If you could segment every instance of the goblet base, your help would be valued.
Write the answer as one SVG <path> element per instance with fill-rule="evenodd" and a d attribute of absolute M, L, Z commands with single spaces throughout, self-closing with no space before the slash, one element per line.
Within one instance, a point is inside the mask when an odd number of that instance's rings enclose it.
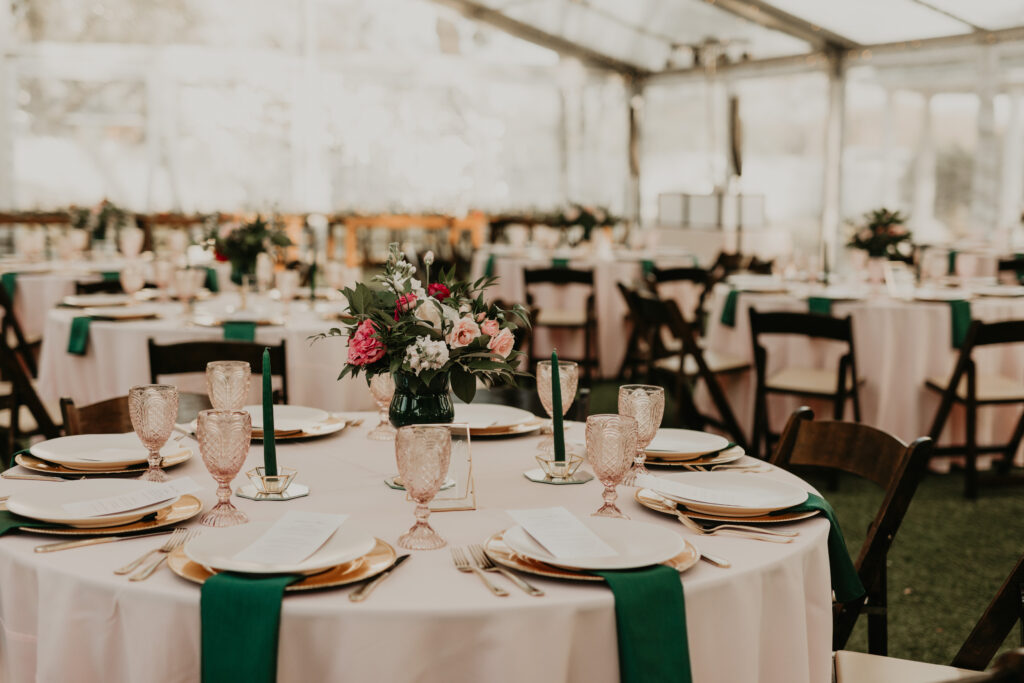
<path fill-rule="evenodd" d="M 371 440 L 386 441 L 394 441 L 397 430 L 389 421 L 379 423 L 376 427 L 367 434 L 367 438 Z"/>
<path fill-rule="evenodd" d="M 143 481 L 160 482 L 167 482 L 170 478 L 163 469 L 159 468 L 148 468 L 138 479 Z"/>
<path fill-rule="evenodd" d="M 438 549 L 446 546 L 447 542 L 441 537 L 426 523 L 417 522 L 410 530 L 398 538 L 397 545 L 403 548 L 413 550 L 429 550 Z"/>
<path fill-rule="evenodd" d="M 248 523 L 250 519 L 244 513 L 229 502 L 220 502 L 200 518 L 198 523 L 203 526 L 218 527 L 225 527 L 238 525 Z"/>
<path fill-rule="evenodd" d="M 630 519 L 630 517 L 624 513 L 616 506 L 610 503 L 606 503 L 590 516 L 606 517 L 626 519 Z"/>

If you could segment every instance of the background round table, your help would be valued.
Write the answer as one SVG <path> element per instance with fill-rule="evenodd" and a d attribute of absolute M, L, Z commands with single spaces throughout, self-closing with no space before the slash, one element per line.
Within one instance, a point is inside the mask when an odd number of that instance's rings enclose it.
<path fill-rule="evenodd" d="M 528 577 L 546 591 L 544 598 L 530 597 L 509 584 L 510 597 L 496 598 L 475 577 L 457 572 L 446 550 L 412 552 L 412 558 L 363 603 L 349 602 L 346 589 L 286 596 L 282 609 L 278 681 L 339 681 L 541 683 L 611 683 L 618 680 L 616 633 L 612 594 L 602 585 Z M 77 682 L 194 681 L 198 677 L 200 649 L 199 587 L 163 568 L 146 582 L 132 582 L 111 572 L 163 540 L 135 540 L 45 554 L 34 554 L 33 547 L 54 538 L 20 533 L 0 538 L 0 617 L 5 681 Z M 683 574 L 694 683 L 824 683 L 830 677 L 831 605 L 826 520 L 815 518 L 785 527 L 801 531 L 794 544 L 778 544 L 725 536 L 696 538 L 697 547 L 732 560 L 732 568 L 723 570 L 701 562 Z M 414 504 L 382 482 L 395 468 L 393 443 L 369 441 L 365 435 L 375 422 L 369 413 L 364 425 L 321 440 L 278 444 L 279 463 L 299 468 L 298 481 L 310 485 L 312 495 L 287 503 L 260 503 L 232 498 L 253 520 L 273 520 L 289 508 L 349 513 L 351 520 L 392 544 L 412 524 Z M 563 505 L 578 515 L 587 515 L 601 504 L 598 481 L 572 487 L 531 484 L 520 474 L 532 466 L 537 436 L 505 440 L 476 440 L 473 449 L 477 510 L 434 513 L 430 522 L 451 545 L 475 544 L 512 525 L 506 509 Z M 646 510 L 632 499 L 633 488 L 620 487 L 621 506 L 633 519 L 666 526 L 691 539 L 694 535 L 672 518 Z M 172 473 L 191 476 L 204 487 L 201 496 L 207 508 L 213 503 L 215 485 L 197 457 Z M 0 479 L 0 494 L 60 484 Z M 262 462 L 262 448 L 253 446 L 246 467 Z M 582 424 L 570 423 L 568 437 L 583 440 Z M 780 470 L 763 475 L 800 481 Z"/>
<path fill-rule="evenodd" d="M 81 356 L 68 353 L 67 348 L 72 318 L 83 314 L 80 309 L 54 308 L 48 314 L 39 363 L 38 391 L 44 400 L 55 401 L 66 396 L 83 405 L 127 394 L 130 386 L 150 383 L 147 341 L 151 338 L 160 344 L 223 339 L 223 328 L 189 324 L 179 302 L 137 304 L 160 311 L 159 319 L 120 322 L 92 320 L 86 354 Z M 284 325 L 256 327 L 255 342 L 274 345 L 286 342 L 289 403 L 334 411 L 372 409 L 374 405 L 364 378 L 336 380 L 347 353 L 345 338 L 328 339 L 311 344 L 309 337 L 338 326 L 338 321 L 324 318 L 332 311 L 339 310 L 340 302 L 317 302 L 311 310 L 309 302 L 296 300 L 291 303 Z M 223 294 L 195 305 L 197 314 L 207 311 L 214 315 L 240 302 L 237 294 Z M 199 373 L 195 376 L 174 376 L 173 381 L 181 390 L 205 393 L 205 377 Z M 262 306 L 268 315 L 280 315 L 280 304 L 250 295 L 250 307 Z M 250 399 L 259 402 L 259 381 L 253 381 Z"/>

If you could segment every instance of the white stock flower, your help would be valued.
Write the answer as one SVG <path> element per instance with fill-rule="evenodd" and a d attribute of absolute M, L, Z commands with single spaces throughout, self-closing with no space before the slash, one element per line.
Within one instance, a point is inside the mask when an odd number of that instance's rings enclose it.
<path fill-rule="evenodd" d="M 422 371 L 439 369 L 449 361 L 449 350 L 447 344 L 442 341 L 433 341 L 425 336 L 415 338 L 415 342 L 406 348 L 406 361 L 413 372 L 418 376 Z"/>

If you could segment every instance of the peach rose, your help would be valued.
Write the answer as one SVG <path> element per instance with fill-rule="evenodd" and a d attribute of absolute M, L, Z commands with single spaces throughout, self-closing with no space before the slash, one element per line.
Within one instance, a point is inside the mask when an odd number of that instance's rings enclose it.
<path fill-rule="evenodd" d="M 498 334 L 500 328 L 497 320 L 493 319 L 487 319 L 481 324 L 480 328 L 482 333 L 492 337 Z"/>
<path fill-rule="evenodd" d="M 488 349 L 497 354 L 505 358 L 509 356 L 514 347 L 515 339 L 513 334 L 508 328 L 500 330 L 497 335 L 492 337 L 488 344 Z"/>
<path fill-rule="evenodd" d="M 349 340 L 348 355 L 348 362 L 353 365 L 361 366 L 375 363 L 385 355 L 385 347 L 382 341 L 375 336 L 376 328 L 370 320 L 364 320 L 357 328 Z"/>
<path fill-rule="evenodd" d="M 457 348 L 467 346 L 476 338 L 480 335 L 481 331 L 479 325 L 472 318 L 464 317 L 456 321 L 452 329 L 447 338 L 448 344 L 453 348 Z"/>

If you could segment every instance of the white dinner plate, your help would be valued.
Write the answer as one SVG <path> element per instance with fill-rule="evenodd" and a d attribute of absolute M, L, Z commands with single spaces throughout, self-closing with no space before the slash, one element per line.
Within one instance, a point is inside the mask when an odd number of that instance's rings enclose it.
<path fill-rule="evenodd" d="M 128 320 L 147 319 L 159 317 L 159 312 L 157 309 L 142 305 L 136 306 L 118 306 L 96 307 L 87 307 L 82 312 L 90 317 L 111 320 Z"/>
<path fill-rule="evenodd" d="M 120 294 L 98 293 L 97 294 L 77 295 L 70 295 L 63 298 L 62 303 L 65 306 L 80 308 L 93 307 L 109 307 L 124 306 L 131 302 L 131 298 L 126 294 Z"/>
<path fill-rule="evenodd" d="M 63 508 L 64 504 L 122 495 L 155 485 L 154 483 L 135 479 L 83 479 L 50 486 L 42 486 L 30 492 L 15 493 L 7 500 L 7 509 L 12 513 L 33 519 L 81 528 L 107 527 L 132 523 L 177 501 L 181 496 L 174 496 L 166 500 L 144 507 L 116 514 L 87 517 L 71 513 Z"/>
<path fill-rule="evenodd" d="M 654 490 L 665 497 L 680 503 L 690 509 L 705 513 L 739 517 L 764 515 L 800 504 L 807 500 L 808 492 L 797 485 L 769 478 L 734 472 L 684 472 L 665 475 L 659 478 L 683 484 L 688 487 L 685 495 L 680 495 L 645 482 L 645 486 Z"/>
<path fill-rule="evenodd" d="M 315 430 L 322 423 L 328 420 L 330 416 L 327 411 L 309 407 L 289 405 L 273 405 L 275 432 Z M 250 413 L 252 420 L 252 426 L 254 430 L 263 431 L 263 405 L 249 405 L 242 408 Z"/>
<path fill-rule="evenodd" d="M 918 301 L 929 302 L 946 302 L 958 300 L 965 300 L 969 298 L 969 293 L 962 289 L 940 289 L 923 288 L 915 291 L 914 299 Z"/>
<path fill-rule="evenodd" d="M 184 547 L 185 554 L 192 560 L 210 569 L 258 574 L 311 573 L 330 568 L 356 559 L 370 552 L 376 546 L 376 539 L 348 518 L 314 554 L 297 564 L 262 564 L 235 560 L 234 556 L 253 543 L 272 526 L 272 522 L 256 522 L 233 527 L 207 529 L 200 535 L 190 540 Z"/>
<path fill-rule="evenodd" d="M 673 529 L 658 525 L 616 518 L 588 517 L 580 520 L 618 553 L 604 557 L 555 557 L 536 541 L 519 525 L 504 531 L 503 537 L 506 544 L 515 552 L 525 557 L 561 567 L 584 570 L 611 570 L 637 568 L 661 563 L 677 555 L 685 549 L 685 541 Z"/>
<path fill-rule="evenodd" d="M 38 458 L 74 469 L 85 470 L 95 469 L 106 470 L 145 463 L 148 459 L 148 452 L 134 432 L 120 434 L 86 434 L 61 437 L 34 444 L 29 449 L 30 454 Z M 161 449 L 161 455 L 166 459 L 190 449 L 185 445 L 172 439 Z"/>
<path fill-rule="evenodd" d="M 470 429 L 481 429 L 511 427 L 538 419 L 529 411 L 513 407 L 493 404 L 456 404 L 454 422 L 469 425 Z"/>
<path fill-rule="evenodd" d="M 725 449 L 729 444 L 728 439 L 719 435 L 693 430 L 664 428 L 659 430 L 654 438 L 645 450 L 650 455 L 662 460 L 685 460 L 696 459 L 708 454 Z"/>
<path fill-rule="evenodd" d="M 990 297 L 1019 297 L 1024 296 L 1024 286 L 1014 285 L 991 285 L 974 288 L 973 292 L 981 296 Z"/>

